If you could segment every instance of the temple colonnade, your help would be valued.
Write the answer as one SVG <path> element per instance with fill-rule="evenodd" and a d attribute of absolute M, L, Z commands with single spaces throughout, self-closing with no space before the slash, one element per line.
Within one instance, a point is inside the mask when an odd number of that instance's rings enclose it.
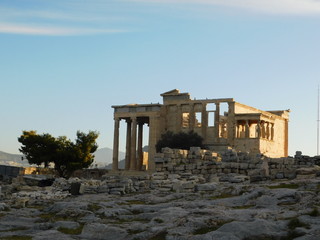
<path fill-rule="evenodd" d="M 274 126 L 275 126 L 274 122 L 267 121 L 263 120 L 238 120 L 236 123 L 236 138 L 258 138 L 273 141 L 274 139 Z"/>
<path fill-rule="evenodd" d="M 127 125 L 126 129 L 126 140 L 125 163 L 125 170 L 142 170 L 143 162 L 143 125 L 149 123 L 144 119 L 138 119 L 137 117 L 128 118 L 124 119 Z M 119 131 L 121 118 L 115 118 L 114 121 L 115 124 L 114 129 L 114 135 L 113 158 L 113 170 L 118 170 L 119 168 L 118 163 L 119 159 Z"/>

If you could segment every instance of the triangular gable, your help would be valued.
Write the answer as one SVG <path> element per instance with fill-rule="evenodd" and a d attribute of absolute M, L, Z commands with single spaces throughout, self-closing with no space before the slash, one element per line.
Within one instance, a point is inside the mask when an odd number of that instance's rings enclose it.
<path fill-rule="evenodd" d="M 180 91 L 178 89 L 174 89 L 172 90 L 171 90 L 167 92 L 161 94 L 160 96 L 176 95 L 180 94 Z"/>

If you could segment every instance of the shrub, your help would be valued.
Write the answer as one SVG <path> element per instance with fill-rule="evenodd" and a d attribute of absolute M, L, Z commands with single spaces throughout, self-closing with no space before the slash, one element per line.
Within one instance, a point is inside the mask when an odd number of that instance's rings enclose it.
<path fill-rule="evenodd" d="M 203 147 L 202 140 L 203 142 L 203 138 L 193 131 L 188 132 L 188 133 L 184 132 L 174 133 L 170 131 L 167 131 L 166 133 L 162 135 L 160 140 L 157 142 L 156 147 L 156 152 L 160 152 L 162 148 L 167 147 L 175 149 L 182 149 L 189 150 L 191 146 L 192 147 Z"/>

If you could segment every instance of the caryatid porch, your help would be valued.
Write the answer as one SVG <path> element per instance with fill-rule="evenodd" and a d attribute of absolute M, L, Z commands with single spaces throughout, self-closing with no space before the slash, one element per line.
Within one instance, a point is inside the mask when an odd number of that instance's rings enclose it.
<path fill-rule="evenodd" d="M 114 135 L 113 158 L 113 162 L 112 166 L 113 170 L 118 170 L 119 168 L 118 164 L 119 160 L 119 133 L 120 123 L 122 119 L 126 124 L 126 142 L 125 165 L 125 170 L 129 170 L 136 171 L 143 170 L 143 152 L 142 148 L 143 140 L 143 127 L 146 123 L 149 127 L 149 146 L 155 146 L 159 136 L 159 128 L 158 130 L 161 105 L 159 104 L 155 104 L 137 105 L 131 104 L 133 105 L 113 106 L 114 110 Z M 148 164 L 146 168 L 150 170 L 154 170 L 154 164 L 153 157 L 155 153 L 154 147 L 149 147 L 148 158 L 149 159 Z"/>
<path fill-rule="evenodd" d="M 280 111 L 269 112 L 265 112 L 245 114 L 241 113 L 235 115 L 235 127 L 236 131 L 235 136 L 234 146 L 237 150 L 242 151 L 248 151 L 249 148 L 251 153 L 260 153 L 265 154 L 271 157 L 279 157 L 279 152 L 282 152 L 282 156 L 288 156 L 288 119 L 273 113 L 277 113 Z"/>

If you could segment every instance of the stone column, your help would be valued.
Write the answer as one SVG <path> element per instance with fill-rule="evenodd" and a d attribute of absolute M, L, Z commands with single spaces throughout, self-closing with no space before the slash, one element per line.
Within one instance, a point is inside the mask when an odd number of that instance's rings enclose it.
<path fill-rule="evenodd" d="M 239 136 L 240 134 L 239 138 L 244 138 L 245 136 L 245 126 L 241 121 L 240 127 L 240 131 Z"/>
<path fill-rule="evenodd" d="M 176 106 L 177 110 L 176 115 L 177 113 L 176 118 L 176 133 L 180 132 L 182 128 L 182 108 L 181 104 L 177 104 Z"/>
<path fill-rule="evenodd" d="M 142 169 L 143 161 L 143 153 L 142 149 L 143 139 L 143 123 L 139 123 L 138 126 L 139 126 L 138 131 L 138 145 L 137 156 L 138 154 L 137 161 L 137 167 L 136 169 L 140 171 Z"/>
<path fill-rule="evenodd" d="M 114 133 L 113 150 L 113 159 L 112 170 L 118 170 L 118 165 L 119 147 L 119 132 L 120 120 L 119 118 L 115 118 L 114 121 Z"/>
<path fill-rule="evenodd" d="M 236 136 L 234 137 L 239 138 L 240 138 L 240 127 L 237 121 L 236 123 L 236 127 L 235 128 L 236 132 Z"/>
<path fill-rule="evenodd" d="M 176 133 L 181 131 L 182 127 L 182 113 L 181 104 L 177 104 L 176 106 L 177 110 L 176 115 L 176 126 L 175 124 L 176 128 L 175 126 Z M 168 122 L 168 119 L 167 120 Z"/>
<path fill-rule="evenodd" d="M 206 105 L 208 104 L 204 103 L 202 105 L 201 122 L 201 127 L 202 137 L 204 141 L 205 144 L 206 142 L 206 138 L 208 122 L 208 114 L 206 110 Z"/>
<path fill-rule="evenodd" d="M 265 123 L 263 120 L 261 123 L 261 137 L 264 138 L 266 137 L 265 128 Z"/>
<path fill-rule="evenodd" d="M 131 139 L 131 143 L 130 148 L 131 146 L 130 155 L 130 170 L 136 170 L 136 150 L 137 126 L 137 121 L 136 117 L 133 117 L 132 120 L 132 124 Z"/>
<path fill-rule="evenodd" d="M 130 159 L 131 143 L 131 121 L 129 118 L 127 121 L 127 128 L 126 143 L 126 147 L 125 164 L 125 170 L 129 170 L 130 168 Z"/>
<path fill-rule="evenodd" d="M 192 131 L 194 130 L 195 122 L 195 117 L 194 104 L 190 104 L 189 107 L 190 108 L 189 111 L 189 130 Z"/>
<path fill-rule="evenodd" d="M 216 103 L 216 107 L 214 119 L 214 132 L 215 130 L 214 134 L 215 142 L 220 142 L 220 135 L 219 137 L 220 129 L 220 103 Z"/>
<path fill-rule="evenodd" d="M 261 136 L 261 124 L 260 119 L 257 124 L 257 138 L 259 138 L 260 140 Z"/>
<path fill-rule="evenodd" d="M 228 109 L 229 107 L 228 113 L 227 128 L 228 142 L 231 147 L 234 147 L 235 145 L 235 139 L 236 133 L 235 133 L 236 128 L 235 115 L 235 102 L 228 102 Z"/>
<path fill-rule="evenodd" d="M 270 125 L 268 121 L 266 124 L 266 139 L 270 140 Z"/>
<path fill-rule="evenodd" d="M 246 120 L 245 125 L 245 138 L 249 138 L 250 136 L 250 129 L 249 122 L 250 121 Z"/>

